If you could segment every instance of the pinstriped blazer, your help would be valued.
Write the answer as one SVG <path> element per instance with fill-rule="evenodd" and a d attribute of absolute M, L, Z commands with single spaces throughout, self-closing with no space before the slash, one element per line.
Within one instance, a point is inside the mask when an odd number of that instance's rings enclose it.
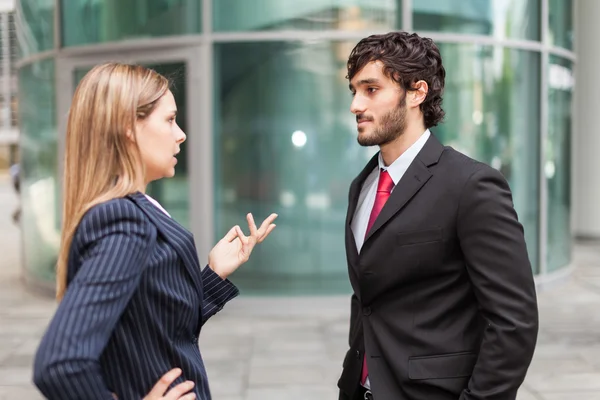
<path fill-rule="evenodd" d="M 197 338 L 203 324 L 239 292 L 231 282 L 222 279 L 207 267 L 201 270 L 192 235 L 138 192 L 124 198 L 115 199 L 96 206 L 87 212 L 77 228 L 69 254 L 68 273 L 68 288 L 37 350 L 34 365 L 34 383 L 48 399 L 72 400 L 83 399 L 113 400 L 112 393 L 116 393 L 120 400 L 142 399 L 162 375 L 172 368 L 179 367 L 183 372 L 174 385 L 185 380 L 194 380 L 197 399 L 211 399 L 208 382 Z"/>

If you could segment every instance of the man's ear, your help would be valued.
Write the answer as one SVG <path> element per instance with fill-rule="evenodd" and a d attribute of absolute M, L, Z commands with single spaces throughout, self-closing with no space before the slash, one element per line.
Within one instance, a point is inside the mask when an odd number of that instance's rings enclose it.
<path fill-rule="evenodd" d="M 411 106 L 415 107 L 419 106 L 425 101 L 428 91 L 428 84 L 424 80 L 420 80 L 413 84 L 413 90 L 408 92 L 408 100 Z"/>

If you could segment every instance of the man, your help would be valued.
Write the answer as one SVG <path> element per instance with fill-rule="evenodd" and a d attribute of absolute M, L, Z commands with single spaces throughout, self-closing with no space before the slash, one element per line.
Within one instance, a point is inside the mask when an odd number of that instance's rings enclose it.
<path fill-rule="evenodd" d="M 343 372 L 338 383 L 341 400 L 373 399 L 380 400 L 514 400 L 532 359 L 538 331 L 538 318 L 535 288 L 521 225 L 518 221 L 507 182 L 498 171 L 441 144 L 428 129 L 442 121 L 444 113 L 441 107 L 445 75 L 439 50 L 431 40 L 403 32 L 394 32 L 384 35 L 374 35 L 360 41 L 351 53 L 348 63 L 348 77 L 353 97 L 351 107 L 358 124 L 358 142 L 364 146 L 379 146 L 380 150 L 351 184 L 346 225 L 346 251 L 352 289 L 349 349 L 343 363 Z"/>

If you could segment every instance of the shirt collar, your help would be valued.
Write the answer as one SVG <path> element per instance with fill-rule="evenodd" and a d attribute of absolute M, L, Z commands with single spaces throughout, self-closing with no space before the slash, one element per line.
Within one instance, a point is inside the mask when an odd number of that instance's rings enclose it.
<path fill-rule="evenodd" d="M 380 151 L 378 159 L 380 169 L 387 170 L 396 186 L 410 165 L 424 146 L 430 136 L 430 132 L 428 128 L 419 138 L 415 143 L 414 143 L 390 165 L 385 167 L 381 153 Z"/>

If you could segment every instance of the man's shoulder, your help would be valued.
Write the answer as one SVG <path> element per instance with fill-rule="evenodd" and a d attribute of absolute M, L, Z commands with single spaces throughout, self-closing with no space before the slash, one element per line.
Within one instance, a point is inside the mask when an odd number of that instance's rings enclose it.
<path fill-rule="evenodd" d="M 444 146 L 444 150 L 438 163 L 441 168 L 449 173 L 469 176 L 478 171 L 491 173 L 498 172 L 493 168 L 487 164 L 469 156 L 462 152 L 457 150 L 450 146 Z"/>
<path fill-rule="evenodd" d="M 504 186 L 508 185 L 507 179 L 500 171 L 485 163 L 475 159 L 449 146 L 445 146 L 444 151 L 438 163 L 438 170 L 442 175 L 444 181 L 450 182 L 458 187 L 465 188 L 469 183 L 474 184 L 477 182 L 494 182 L 499 185 Z"/>

